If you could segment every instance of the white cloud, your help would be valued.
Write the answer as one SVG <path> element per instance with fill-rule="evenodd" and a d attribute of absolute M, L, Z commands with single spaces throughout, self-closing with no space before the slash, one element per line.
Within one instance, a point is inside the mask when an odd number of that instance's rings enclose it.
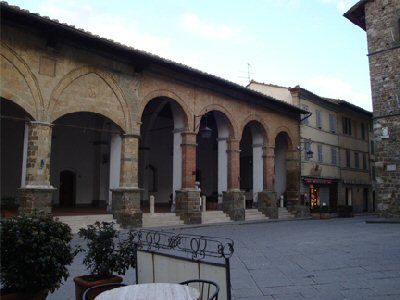
<path fill-rule="evenodd" d="M 324 3 L 331 4 L 335 5 L 338 10 L 342 13 L 343 13 L 349 10 L 350 7 L 358 1 L 356 0 L 318 0 Z"/>
<path fill-rule="evenodd" d="M 238 30 L 234 28 L 227 25 L 221 24 L 213 24 L 201 19 L 196 15 L 192 13 L 185 13 L 181 15 L 181 27 L 185 30 L 205 37 L 221 39 L 228 39 L 234 37 L 238 31 Z"/>
<path fill-rule="evenodd" d="M 368 110 L 372 110 L 372 102 L 370 93 L 370 89 L 363 90 L 355 89 L 350 83 L 343 80 L 342 79 L 324 75 L 319 75 L 305 80 L 305 88 L 311 91 L 320 96 L 329 98 L 340 99 L 348 101 L 356 105 Z"/>
<path fill-rule="evenodd" d="M 47 15 L 53 19 L 57 19 L 61 22 L 83 29 L 92 33 L 138 49 L 144 50 L 164 57 L 173 58 L 175 53 L 172 49 L 172 42 L 169 38 L 151 35 L 144 32 L 133 20 L 122 17 L 117 18 L 113 15 L 109 14 L 93 6 L 76 1 L 55 2 L 50 0 L 41 5 L 40 10 L 41 15 Z"/>

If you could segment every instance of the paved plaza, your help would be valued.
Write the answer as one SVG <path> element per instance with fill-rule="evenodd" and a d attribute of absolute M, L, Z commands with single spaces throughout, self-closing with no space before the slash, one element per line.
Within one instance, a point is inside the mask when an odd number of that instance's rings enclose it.
<path fill-rule="evenodd" d="M 189 233 L 232 238 L 235 243 L 235 252 L 231 260 L 231 278 L 233 299 L 400 299 L 400 224 L 367 224 L 364 220 L 376 217 L 357 217 L 348 219 L 289 221 L 238 225 L 212 226 L 184 229 L 184 233 Z M 74 289 L 72 277 L 86 273 L 81 263 L 83 255 L 79 254 L 71 268 L 71 275 L 67 282 L 47 299 L 74 299 Z M 134 274 L 132 269 L 125 277 L 125 282 L 134 283 Z M 73 242 L 81 243 L 77 236 Z"/>

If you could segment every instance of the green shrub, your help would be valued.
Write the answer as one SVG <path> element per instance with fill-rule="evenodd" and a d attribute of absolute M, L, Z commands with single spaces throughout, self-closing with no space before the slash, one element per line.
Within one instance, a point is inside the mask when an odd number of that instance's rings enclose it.
<path fill-rule="evenodd" d="M 125 274 L 126 270 L 131 266 L 134 266 L 133 244 L 130 243 L 129 240 L 123 241 L 117 241 L 118 235 L 117 231 L 114 228 L 113 223 L 103 222 L 97 222 L 93 225 L 90 225 L 86 228 L 81 228 L 78 234 L 87 241 L 87 248 L 85 257 L 83 262 L 87 267 L 93 280 L 110 277 L 115 273 L 119 275 Z"/>
<path fill-rule="evenodd" d="M 69 275 L 66 266 L 71 264 L 77 251 L 72 249 L 70 243 L 72 236 L 69 226 L 53 219 L 51 215 L 33 213 L 35 214 L 17 216 L 9 219 L 1 220 L 1 274 L 0 276 L 3 288 L 13 291 L 34 291 L 47 290 L 52 292 L 60 286 L 62 280 L 66 280 Z"/>

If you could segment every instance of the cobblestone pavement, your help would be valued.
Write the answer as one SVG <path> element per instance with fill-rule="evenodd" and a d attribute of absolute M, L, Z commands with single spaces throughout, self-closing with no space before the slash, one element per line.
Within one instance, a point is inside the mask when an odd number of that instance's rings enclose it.
<path fill-rule="evenodd" d="M 185 229 L 183 232 L 233 238 L 235 242 L 235 252 L 231 260 L 231 278 L 233 299 L 400 299 L 400 224 L 366 224 L 365 220 L 372 217 L 357 217 L 348 219 L 294 221 L 237 225 L 213 226 Z M 71 267 L 71 275 L 67 282 L 47 299 L 74 299 L 74 289 L 72 277 L 86 273 L 81 263 L 83 255 L 79 255 Z M 134 283 L 133 269 L 124 279 L 129 283 Z M 81 243 L 77 237 L 74 243 Z"/>

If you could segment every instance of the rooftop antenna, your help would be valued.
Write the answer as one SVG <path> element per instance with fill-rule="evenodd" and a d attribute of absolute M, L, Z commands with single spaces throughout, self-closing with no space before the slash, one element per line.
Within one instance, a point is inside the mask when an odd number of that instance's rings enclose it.
<path fill-rule="evenodd" d="M 253 75 L 253 73 L 251 71 L 251 67 L 250 63 L 247 63 L 247 76 L 239 76 L 239 78 L 243 78 L 247 79 L 247 80 L 249 84 L 251 79 L 251 75 Z M 243 73 L 245 72 L 241 71 L 239 72 Z"/>

